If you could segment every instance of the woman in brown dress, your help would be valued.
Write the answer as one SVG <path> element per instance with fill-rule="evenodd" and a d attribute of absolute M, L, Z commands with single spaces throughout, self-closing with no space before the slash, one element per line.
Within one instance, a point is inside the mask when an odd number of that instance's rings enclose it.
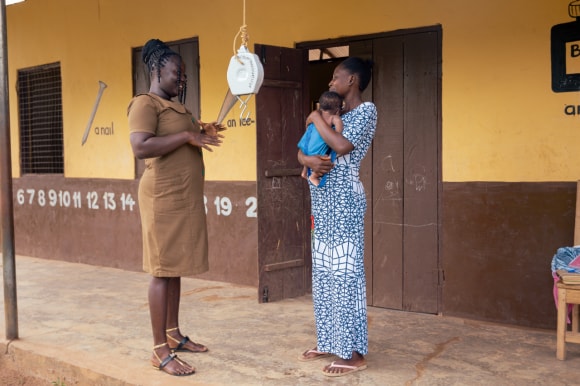
<path fill-rule="evenodd" d="M 183 104 L 186 87 L 185 68 L 181 57 L 160 40 L 152 39 L 147 42 L 143 49 L 142 58 L 149 70 L 151 86 L 148 93 L 135 96 L 128 106 L 128 117 L 132 150 L 137 158 L 145 160 L 146 169 L 140 181 L 138 194 L 143 236 L 143 269 L 152 275 L 148 295 L 154 344 L 151 361 L 153 366 L 172 375 L 191 375 L 196 371 L 193 367 L 176 356 L 175 351 L 204 352 L 208 350 L 205 346 L 192 341 L 179 330 L 178 320 L 181 286 L 181 277 L 198 274 L 208 270 L 208 244 L 203 190 L 204 180 L 204 165 L 202 155 L 202 148 L 212 152 L 211 146 L 220 146 L 222 136 L 219 132 L 226 128 L 216 123 L 207 124 L 193 119 L 191 113 Z"/>

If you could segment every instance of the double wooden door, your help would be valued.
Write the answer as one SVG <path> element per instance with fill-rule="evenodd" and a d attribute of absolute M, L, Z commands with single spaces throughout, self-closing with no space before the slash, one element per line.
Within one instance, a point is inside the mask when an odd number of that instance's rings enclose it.
<path fill-rule="evenodd" d="M 374 63 L 373 81 L 363 97 L 376 103 L 379 117 L 375 140 L 361 168 L 361 177 L 367 193 L 368 207 L 365 223 L 365 267 L 367 275 L 367 295 L 369 305 L 417 312 L 438 313 L 442 280 L 439 268 L 439 202 L 441 179 L 441 127 L 440 88 L 441 32 L 439 27 L 347 39 L 338 43 L 349 46 L 349 55 L 372 59 Z M 321 94 L 315 87 L 326 87 L 336 63 L 307 62 L 307 54 L 315 42 L 297 49 L 257 45 L 256 52 L 261 58 L 265 69 L 265 82 L 256 98 L 257 114 L 258 257 L 260 270 L 259 301 L 269 301 L 304 295 L 311 290 L 309 198 L 308 186 L 301 178 L 296 145 L 304 130 L 304 120 L 310 109 L 312 96 Z"/>

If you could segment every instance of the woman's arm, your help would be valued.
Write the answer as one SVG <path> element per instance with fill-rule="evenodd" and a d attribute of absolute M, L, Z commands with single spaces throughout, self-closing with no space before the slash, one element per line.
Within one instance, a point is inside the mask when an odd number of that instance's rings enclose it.
<path fill-rule="evenodd" d="M 134 132 L 130 134 L 130 142 L 135 156 L 139 159 L 158 157 L 167 154 L 188 143 L 194 146 L 200 147 L 212 152 L 212 149 L 208 146 L 219 146 L 222 142 L 218 136 L 212 136 L 201 133 L 196 133 L 185 131 L 183 132 L 160 137 L 154 135 L 150 133 L 142 132 Z"/>
<path fill-rule="evenodd" d="M 183 132 L 162 137 L 158 137 L 151 133 L 141 132 L 134 132 L 130 134 L 130 141 L 134 154 L 138 159 L 151 158 L 162 156 L 173 151 L 179 147 L 189 142 L 191 133 L 187 132 Z"/>
<path fill-rule="evenodd" d="M 333 130 L 324 120 L 318 111 L 313 111 L 308 118 L 313 122 L 317 129 L 319 133 L 328 146 L 334 150 L 338 155 L 342 155 L 346 154 L 350 152 L 354 149 L 354 145 L 349 141 L 341 134 Z"/>
<path fill-rule="evenodd" d="M 333 163 L 328 156 L 318 156 L 320 155 L 309 156 L 305 155 L 301 150 L 298 150 L 298 154 L 297 156 L 298 160 L 302 165 L 306 166 L 312 170 L 312 171 L 321 175 L 328 173 L 333 167 Z"/>

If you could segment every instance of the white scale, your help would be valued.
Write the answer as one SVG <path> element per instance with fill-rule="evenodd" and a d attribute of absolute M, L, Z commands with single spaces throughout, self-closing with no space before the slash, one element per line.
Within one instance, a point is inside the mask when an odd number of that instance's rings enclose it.
<path fill-rule="evenodd" d="M 236 54 L 231 58 L 227 72 L 227 79 L 229 87 L 233 95 L 237 96 L 242 95 L 254 94 L 258 93 L 263 81 L 264 75 L 263 67 L 258 56 L 248 51 L 247 47 L 242 45 Z"/>
<path fill-rule="evenodd" d="M 258 56 L 249 51 L 246 44 L 247 40 L 247 35 L 245 29 L 245 0 L 244 1 L 244 24 L 236 36 L 242 33 L 242 44 L 238 50 L 230 60 L 227 72 L 227 80 L 229 88 L 227 92 L 217 119 L 217 123 L 222 123 L 224 118 L 235 104 L 236 100 L 240 102 L 241 111 L 240 115 L 240 119 L 248 119 L 249 111 L 244 118 L 244 113 L 248 106 L 248 102 L 252 95 L 257 94 L 263 82 L 264 76 L 264 70 L 261 62 Z"/>

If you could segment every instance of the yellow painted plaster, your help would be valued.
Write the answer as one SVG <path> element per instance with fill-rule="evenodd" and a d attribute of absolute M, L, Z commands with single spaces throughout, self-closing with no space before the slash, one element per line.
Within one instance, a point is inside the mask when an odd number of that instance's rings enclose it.
<path fill-rule="evenodd" d="M 440 24 L 443 32 L 442 81 L 442 171 L 444 181 L 572 181 L 580 178 L 580 166 L 576 150 L 580 141 L 580 116 L 564 115 L 565 106 L 580 106 L 580 92 L 555 93 L 551 91 L 550 27 L 572 21 L 567 14 L 568 1 L 493 0 L 475 3 L 456 0 L 426 1 L 360 0 L 356 2 L 340 0 L 334 2 L 246 0 L 245 21 L 248 27 L 250 48 L 256 43 L 292 47 L 298 42 L 377 33 Z M 16 70 L 54 62 L 61 62 L 63 93 L 65 177 L 134 179 L 134 163 L 128 140 L 126 106 L 132 95 L 131 49 L 154 37 L 167 41 L 198 37 L 200 50 L 201 118 L 208 121 L 216 118 L 227 90 L 226 71 L 234 48 L 241 44 L 233 40 L 243 21 L 243 0 L 214 0 L 210 2 L 183 0 L 152 1 L 148 0 L 28 0 L 7 8 L 10 106 L 14 176 L 19 176 L 18 128 L 15 84 Z M 208 180 L 256 181 L 256 126 L 230 128 L 223 146 L 205 157 Z M 114 136 L 91 134 L 86 144 L 81 147 L 81 139 L 97 93 L 99 79 L 107 84 L 93 127 L 114 127 Z M 228 117 L 234 119 L 239 112 L 237 106 Z M 252 98 L 251 111 L 256 114 Z"/>

